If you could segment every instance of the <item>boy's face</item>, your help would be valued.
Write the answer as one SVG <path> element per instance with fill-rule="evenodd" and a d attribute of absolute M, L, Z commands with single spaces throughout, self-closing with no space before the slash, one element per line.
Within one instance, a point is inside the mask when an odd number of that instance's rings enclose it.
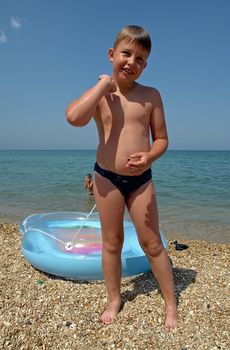
<path fill-rule="evenodd" d="M 109 58 L 113 65 L 113 74 L 118 81 L 135 81 L 141 74 L 147 64 L 147 59 L 149 52 L 134 42 L 122 41 L 118 45 L 115 49 L 110 48 L 109 53 Z"/>

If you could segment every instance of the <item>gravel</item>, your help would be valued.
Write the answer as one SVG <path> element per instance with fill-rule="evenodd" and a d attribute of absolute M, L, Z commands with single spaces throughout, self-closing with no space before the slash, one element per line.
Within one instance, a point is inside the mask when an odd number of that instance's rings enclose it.
<path fill-rule="evenodd" d="M 113 324 L 108 326 L 104 325 L 100 322 L 100 316 L 107 303 L 105 286 L 103 281 L 92 282 L 67 280 L 46 274 L 33 268 L 24 258 L 21 251 L 21 238 L 16 224 L 0 224 L 1 245 L 0 250 L 1 258 L 0 271 L 0 349 L 26 350 L 39 349 L 57 350 L 62 349 L 75 350 L 144 350 L 148 349 L 165 350 L 206 350 L 230 349 L 230 339 L 229 335 L 230 323 L 230 280 L 229 276 L 230 256 L 230 244 L 223 244 L 201 241 L 178 240 L 178 243 L 188 245 L 186 250 L 176 250 L 176 245 L 172 240 L 168 241 L 168 252 L 173 264 L 174 279 L 180 317 L 180 321 L 176 330 L 169 333 L 164 330 L 164 304 L 156 282 L 152 274 L 148 273 L 122 280 L 122 293 L 123 307 Z"/>

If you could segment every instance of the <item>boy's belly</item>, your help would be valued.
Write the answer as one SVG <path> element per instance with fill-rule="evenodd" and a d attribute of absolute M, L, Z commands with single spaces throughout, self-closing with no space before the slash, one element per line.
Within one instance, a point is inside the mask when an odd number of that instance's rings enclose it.
<path fill-rule="evenodd" d="M 107 170 L 109 170 L 117 174 L 129 176 L 132 175 L 129 168 L 127 167 L 128 161 L 129 160 L 131 155 L 137 152 L 147 152 L 151 149 L 150 148 L 149 144 L 141 145 L 128 145 L 128 143 L 126 147 L 118 147 L 114 152 L 114 147 L 109 147 L 108 145 L 104 145 L 104 146 L 99 145 L 97 152 L 97 161 L 101 167 Z M 139 158 L 134 159 L 139 161 Z"/>

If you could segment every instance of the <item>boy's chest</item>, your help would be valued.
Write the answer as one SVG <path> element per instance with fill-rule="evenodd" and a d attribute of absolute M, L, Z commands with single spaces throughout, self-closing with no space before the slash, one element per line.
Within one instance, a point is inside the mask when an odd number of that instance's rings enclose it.
<path fill-rule="evenodd" d="M 102 120 L 102 122 L 106 124 L 115 122 L 124 124 L 125 123 L 149 123 L 149 120 L 152 108 L 151 104 L 147 102 L 143 101 L 133 101 L 130 99 L 122 98 L 116 95 L 113 95 L 113 100 L 110 98 L 104 98 L 100 105 L 100 113 Z"/>

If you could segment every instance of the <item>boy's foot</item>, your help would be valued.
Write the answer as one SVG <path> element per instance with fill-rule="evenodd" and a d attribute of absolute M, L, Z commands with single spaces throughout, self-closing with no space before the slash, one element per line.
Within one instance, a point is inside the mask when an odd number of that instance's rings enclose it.
<path fill-rule="evenodd" d="M 166 311 L 166 315 L 165 324 L 164 326 L 167 331 L 175 330 L 178 320 L 179 320 L 178 311 L 176 307 L 176 306 L 174 307 L 167 307 Z"/>
<path fill-rule="evenodd" d="M 112 323 L 119 312 L 121 304 L 121 301 L 113 301 L 115 302 L 110 302 L 104 312 L 102 313 L 101 317 L 101 321 L 105 324 L 112 324 Z"/>

